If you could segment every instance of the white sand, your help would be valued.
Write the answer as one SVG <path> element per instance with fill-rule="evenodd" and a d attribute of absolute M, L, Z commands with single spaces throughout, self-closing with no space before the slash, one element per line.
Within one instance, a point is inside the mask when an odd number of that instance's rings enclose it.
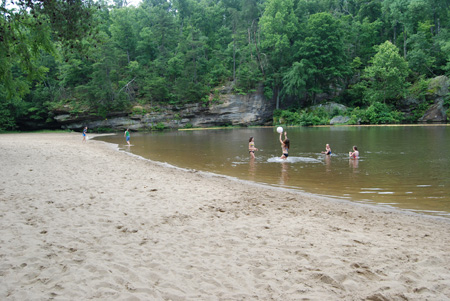
<path fill-rule="evenodd" d="M 91 140 L 81 144 L 81 134 L 0 134 L 0 300 L 113 300 L 408 300 L 450 300 L 450 220 L 417 215 L 343 202 L 267 187 L 242 183 L 220 177 L 166 167 L 119 152 L 106 143 Z"/>

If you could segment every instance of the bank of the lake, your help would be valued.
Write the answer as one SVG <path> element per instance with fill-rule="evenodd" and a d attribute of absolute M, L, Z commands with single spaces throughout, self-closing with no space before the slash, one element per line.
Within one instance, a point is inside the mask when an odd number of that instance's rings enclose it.
<path fill-rule="evenodd" d="M 288 136 L 291 142 L 288 160 L 281 160 L 279 136 L 274 127 L 230 128 L 214 128 L 191 131 L 169 131 L 162 133 L 132 133 L 132 148 L 126 144 L 122 133 L 100 138 L 104 141 L 116 144 L 125 151 L 153 160 L 184 168 L 205 171 L 251 181 L 304 191 L 315 194 L 341 198 L 357 202 L 372 203 L 430 214 L 450 217 L 450 154 L 441 150 L 450 149 L 450 127 L 445 125 L 411 126 L 400 125 L 392 126 L 377 126 L 293 127 L 287 127 Z M 248 152 L 248 137 L 253 137 L 257 150 L 255 159 L 251 159 Z M 356 144 L 361 154 L 359 160 L 349 160 L 348 153 Z M 330 144 L 332 152 L 331 156 L 322 155 L 321 151 L 325 150 L 325 144 Z"/>
<path fill-rule="evenodd" d="M 0 135 L 0 155 L 2 159 L 0 204 L 1 208 L 0 233 L 2 263 L 0 267 L 0 296 L 1 300 L 50 299 L 112 299 L 175 300 L 224 299 L 229 300 L 258 299 L 292 300 L 297 299 L 326 300 L 395 299 L 418 300 L 445 300 L 450 298 L 450 252 L 450 224 L 448 219 L 424 216 L 318 197 L 307 194 L 245 183 L 218 176 L 172 168 L 121 152 L 109 144 L 92 140 L 82 143 L 80 133 L 59 133 L 55 134 L 18 134 Z"/>

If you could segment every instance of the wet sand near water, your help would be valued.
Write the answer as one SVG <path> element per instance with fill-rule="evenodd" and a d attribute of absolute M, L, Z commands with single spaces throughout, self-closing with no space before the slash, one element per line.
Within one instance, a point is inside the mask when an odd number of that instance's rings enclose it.
<path fill-rule="evenodd" d="M 0 156 L 2 164 L 0 171 L 0 300 L 62 299 L 75 300 L 101 299 L 140 300 L 426 300 L 450 300 L 450 220 L 352 203 L 238 181 L 221 176 L 172 168 L 118 151 L 110 144 L 92 140 L 82 143 L 81 133 L 47 133 L 43 134 L 0 134 Z"/>

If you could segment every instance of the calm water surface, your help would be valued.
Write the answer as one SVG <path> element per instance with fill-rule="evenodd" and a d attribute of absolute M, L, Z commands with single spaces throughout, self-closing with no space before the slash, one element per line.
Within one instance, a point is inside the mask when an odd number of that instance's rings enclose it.
<path fill-rule="evenodd" d="M 120 148 L 149 159 L 168 163 L 180 167 L 207 171 L 262 183 L 300 190 L 317 194 L 347 199 L 358 202 L 375 203 L 415 211 L 450 217 L 450 126 L 387 126 L 383 127 L 338 127 L 288 128 L 288 136 L 291 141 L 288 160 L 284 161 L 278 159 L 281 154 L 281 148 L 275 128 L 255 128 L 187 131 L 175 131 L 159 133 L 132 133 L 132 147 L 126 147 L 123 133 L 113 136 L 102 137 L 101 140 L 118 144 Z M 259 150 L 256 154 L 256 159 L 251 160 L 248 151 L 248 141 L 250 136 L 255 137 L 255 145 Z M 349 160 L 348 153 L 355 144 L 360 151 L 360 160 Z M 326 143 L 330 144 L 333 154 L 329 156 L 321 155 Z"/>

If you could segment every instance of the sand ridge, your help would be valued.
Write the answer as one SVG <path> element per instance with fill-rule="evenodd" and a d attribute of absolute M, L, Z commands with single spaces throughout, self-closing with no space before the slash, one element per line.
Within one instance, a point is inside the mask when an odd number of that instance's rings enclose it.
<path fill-rule="evenodd" d="M 48 133 L 42 134 L 0 134 L 0 156 L 2 165 L 0 175 L 0 300 L 38 300 L 45 299 L 68 300 L 387 300 L 450 300 L 450 223 L 448 219 L 436 218 L 331 200 L 304 194 L 239 182 L 198 172 L 175 169 L 127 155 L 102 142 L 93 140 L 81 144 L 81 133 Z"/>

